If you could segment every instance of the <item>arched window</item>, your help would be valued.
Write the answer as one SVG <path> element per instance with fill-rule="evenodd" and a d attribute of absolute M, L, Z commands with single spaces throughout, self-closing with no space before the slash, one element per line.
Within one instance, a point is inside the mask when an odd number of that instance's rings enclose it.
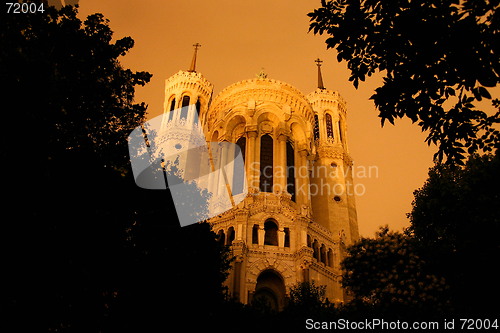
<path fill-rule="evenodd" d="M 246 142 L 246 138 L 243 136 L 236 141 L 236 144 L 240 149 L 243 159 L 244 162 L 245 160 L 245 156 Z"/>
<path fill-rule="evenodd" d="M 314 241 L 312 245 L 313 251 L 313 255 L 314 259 L 318 260 L 319 261 L 320 261 L 319 246 L 317 240 L 314 240 Z"/>
<path fill-rule="evenodd" d="M 342 144 L 343 140 L 343 128 L 342 130 L 343 125 L 342 121 L 339 121 L 339 139 Z"/>
<path fill-rule="evenodd" d="M 261 137 L 260 156 L 260 192 L 272 192 L 273 184 L 273 140 L 271 136 L 266 134 Z"/>
<path fill-rule="evenodd" d="M 200 113 L 201 105 L 199 98 L 196 103 L 196 111 L 199 118 Z"/>
<path fill-rule="evenodd" d="M 233 196 L 238 194 L 243 193 L 244 185 L 244 173 L 241 172 L 243 166 L 238 163 L 234 163 L 233 182 Z M 246 137 L 240 137 L 236 142 L 236 146 L 240 149 L 235 149 L 235 153 L 234 157 L 235 161 L 239 161 L 236 158 L 240 152 L 244 163 L 245 159 Z"/>
<path fill-rule="evenodd" d="M 221 230 L 223 229 L 219 230 L 217 234 L 216 239 L 219 244 L 224 245 L 225 243 L 225 234 L 223 230 Z"/>
<path fill-rule="evenodd" d="M 180 117 L 180 119 L 186 119 L 188 115 L 188 110 L 190 101 L 190 97 L 188 96 L 183 96 L 182 102 L 182 106 Z"/>
<path fill-rule="evenodd" d="M 230 227 L 228 230 L 227 240 L 227 244 L 225 245 L 232 245 L 232 241 L 233 242 L 235 238 L 235 234 L 234 227 Z"/>
<path fill-rule="evenodd" d="M 327 262 L 329 267 L 333 267 L 333 252 L 331 248 L 328 250 L 327 257 Z"/>
<path fill-rule="evenodd" d="M 327 265 L 327 257 L 326 248 L 324 244 L 322 244 L 320 248 L 320 260 L 323 264 Z"/>
<path fill-rule="evenodd" d="M 312 247 L 312 243 L 311 236 L 309 235 L 307 235 L 307 240 L 306 238 L 307 243 L 307 247 Z"/>
<path fill-rule="evenodd" d="M 272 220 L 267 220 L 264 225 L 265 234 L 264 235 L 264 245 L 271 245 L 278 246 L 278 227 L 276 223 Z"/>
<path fill-rule="evenodd" d="M 174 97 L 171 102 L 168 118 L 168 121 L 172 120 L 174 112 L 173 111 L 175 110 L 176 100 Z"/>
<path fill-rule="evenodd" d="M 292 195 L 291 196 L 291 200 L 295 202 L 295 168 L 294 149 L 292 145 L 289 141 L 287 141 L 286 146 L 286 152 L 287 174 L 287 192 Z"/>
<path fill-rule="evenodd" d="M 332 118 L 330 114 L 326 113 L 325 118 L 326 125 L 327 137 L 333 139 L 334 137 L 333 127 Z"/>
<path fill-rule="evenodd" d="M 313 128 L 314 135 L 314 139 L 317 140 L 318 140 L 320 136 L 319 123 L 318 116 L 316 115 L 314 115 L 314 130 Z"/>
<path fill-rule="evenodd" d="M 289 228 L 284 228 L 284 247 L 290 247 L 290 232 Z"/>
<path fill-rule="evenodd" d="M 252 230 L 252 244 L 258 244 L 258 235 L 259 225 L 255 224 L 254 223 Z"/>

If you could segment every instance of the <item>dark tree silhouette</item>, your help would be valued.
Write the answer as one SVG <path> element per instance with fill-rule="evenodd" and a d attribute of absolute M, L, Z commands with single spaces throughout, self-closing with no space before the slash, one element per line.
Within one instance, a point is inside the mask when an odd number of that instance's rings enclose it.
<path fill-rule="evenodd" d="M 7 195 L 4 203 L 9 209 L 2 223 L 3 230 L 2 255 L 5 259 L 6 282 L 2 287 L 6 297 L 2 299 L 13 313 L 4 324 L 10 323 L 9 331 L 27 331 L 25 325 L 32 325 L 39 330 L 71 330 L 97 327 L 106 312 L 106 299 L 114 293 L 113 281 L 123 260 L 118 250 L 123 242 L 124 224 L 130 209 L 120 209 L 129 201 L 124 190 L 131 182 L 121 177 L 127 165 L 126 137 L 129 131 L 143 120 L 146 105 L 133 103 L 134 87 L 148 82 L 151 75 L 144 72 L 137 73 L 121 67 L 118 58 L 126 53 L 133 45 L 132 38 L 124 38 L 111 43 L 112 32 L 101 14 L 91 15 L 83 24 L 76 16 L 77 12 L 74 7 L 67 7 L 59 11 L 47 6 L 45 12 L 26 15 L 0 13 L 0 74 L 4 89 L 3 109 L 8 119 L 4 128 L 4 143 L 1 150 L 3 183 Z"/>
<path fill-rule="evenodd" d="M 176 319 L 197 317 L 208 319 L 216 310 L 224 295 L 222 286 L 229 263 L 228 249 L 218 246 L 208 224 L 200 224 L 180 229 L 168 191 L 148 191 L 136 186 L 130 170 L 127 141 L 130 131 L 144 121 L 146 105 L 134 103 L 135 87 L 146 84 L 152 75 L 123 68 L 118 60 L 134 45 L 130 36 L 113 41 L 108 21 L 100 14 L 91 15 L 83 23 L 78 19 L 76 7 L 66 7 L 59 11 L 47 6 L 45 12 L 26 15 L 0 14 L 0 77 L 3 83 L 4 139 L 1 152 L 4 196 L 0 250 L 2 261 L 3 282 L 0 288 L 3 318 L 0 324 L 0 330 L 7 332 L 139 332 L 170 327 Z"/>
<path fill-rule="evenodd" d="M 419 247 L 419 251 L 433 267 L 433 271 L 445 277 L 452 291 L 454 306 L 463 314 L 494 314 L 500 311 L 498 304 L 489 300 L 500 297 L 500 289 L 497 284 L 495 263 L 500 259 L 500 242 L 498 236 L 500 229 L 500 159 L 497 155 L 471 156 L 464 167 L 456 168 L 441 164 L 435 166 L 429 172 L 429 177 L 423 187 L 415 191 L 412 211 L 408 214 L 411 224 L 410 230 Z"/>
<path fill-rule="evenodd" d="M 311 18 L 310 31 L 329 36 L 326 40 L 327 48 L 336 48 L 338 61 L 346 61 L 355 87 L 368 76 L 378 71 L 384 73 L 384 81 L 371 98 L 379 111 L 382 127 L 386 120 L 394 124 L 395 119 L 406 117 L 417 123 L 424 131 L 428 131 L 427 142 L 437 144 L 439 149 L 435 156 L 441 162 L 445 156 L 448 161 L 462 164 L 467 154 L 483 150 L 487 152 L 500 146 L 500 133 L 496 126 L 500 121 L 500 111 L 488 114 L 475 107 L 474 102 L 492 98 L 487 88 L 498 85 L 500 78 L 500 8 L 498 0 L 431 0 L 419 1 L 397 0 L 322 0 L 322 6 L 307 15 Z M 499 110 L 499 99 L 493 99 L 493 106 Z"/>
<path fill-rule="evenodd" d="M 500 163 L 498 155 L 472 155 L 463 168 L 441 163 L 430 169 L 428 179 L 422 188 L 415 191 L 412 211 L 408 215 L 411 225 L 404 233 L 392 232 L 386 227 L 381 229 L 374 238 L 364 238 L 347 249 L 348 255 L 343 261 L 343 284 L 353 297 L 353 301 L 344 309 L 346 314 L 364 313 L 372 315 L 397 316 L 402 318 L 415 317 L 425 318 L 455 316 L 483 317 L 494 316 L 499 312 L 499 305 L 490 300 L 500 297 L 500 289 L 496 280 L 496 263 L 500 257 L 500 244 L 498 237 L 500 226 L 499 190 L 500 186 Z"/>
<path fill-rule="evenodd" d="M 433 273 L 419 253 L 414 239 L 402 233 L 390 231 L 387 226 L 378 231 L 375 238 L 364 238 L 348 248 L 348 253 L 342 264 L 343 271 L 342 283 L 354 299 L 353 304 L 361 305 L 387 317 L 419 317 L 428 319 L 432 316 L 447 315 L 446 310 L 449 310 L 449 301 L 446 293 L 447 287 L 445 280 Z"/>
<path fill-rule="evenodd" d="M 312 317 L 317 320 L 323 319 L 326 320 L 332 319 L 335 313 L 333 305 L 325 296 L 325 292 L 326 286 L 318 285 L 313 281 L 309 282 L 301 282 L 294 285 L 290 288 L 287 298 L 287 303 L 283 315 L 295 322 L 295 325 L 303 325 L 306 319 Z"/>

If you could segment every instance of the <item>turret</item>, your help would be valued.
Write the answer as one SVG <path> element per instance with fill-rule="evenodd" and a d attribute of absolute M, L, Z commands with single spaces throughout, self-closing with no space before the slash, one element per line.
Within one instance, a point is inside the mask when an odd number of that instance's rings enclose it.
<path fill-rule="evenodd" d="M 214 86 L 200 73 L 196 71 L 196 60 L 198 48 L 202 45 L 196 43 L 191 64 L 187 71 L 181 70 L 165 80 L 165 93 L 164 112 L 161 127 L 165 156 L 169 157 L 176 156 L 169 161 L 177 159 L 178 167 L 183 173 L 185 179 L 194 179 L 201 175 L 209 173 L 208 165 L 201 165 L 200 161 L 208 161 L 206 143 L 201 125 L 210 105 Z M 202 188 L 207 184 L 199 184 Z"/>
<path fill-rule="evenodd" d="M 329 229 L 337 237 L 346 239 L 347 244 L 359 238 L 358 232 L 352 176 L 352 160 L 348 153 L 346 120 L 347 114 L 346 103 L 339 93 L 325 88 L 321 73 L 321 60 L 317 59 L 318 73 L 318 88 L 307 96 L 314 111 L 314 136 L 315 154 L 312 167 L 311 182 L 311 197 L 314 221 Z"/>

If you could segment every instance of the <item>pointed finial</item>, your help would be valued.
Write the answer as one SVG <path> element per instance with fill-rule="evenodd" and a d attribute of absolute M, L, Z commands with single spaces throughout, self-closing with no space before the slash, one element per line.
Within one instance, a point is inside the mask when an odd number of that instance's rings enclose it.
<path fill-rule="evenodd" d="M 325 89 L 323 82 L 321 71 L 321 65 L 323 61 L 318 58 L 315 61 L 318 67 L 318 88 L 321 89 Z"/>
<path fill-rule="evenodd" d="M 190 69 L 189 68 L 188 72 L 195 72 L 196 70 L 196 61 L 198 48 L 202 47 L 201 46 L 201 44 L 197 43 L 195 44 L 193 44 L 194 49 L 194 53 L 191 64 Z"/>
<path fill-rule="evenodd" d="M 265 72 L 263 67 L 260 72 L 256 75 L 257 77 L 258 78 L 263 79 L 267 78 L 267 74 Z"/>

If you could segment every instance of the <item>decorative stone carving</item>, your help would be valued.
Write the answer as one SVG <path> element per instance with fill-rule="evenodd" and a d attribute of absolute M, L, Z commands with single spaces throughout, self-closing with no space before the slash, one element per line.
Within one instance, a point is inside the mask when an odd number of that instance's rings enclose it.
<path fill-rule="evenodd" d="M 273 132 L 273 127 L 270 122 L 262 122 L 260 126 L 260 130 L 262 134 L 269 134 Z"/>

